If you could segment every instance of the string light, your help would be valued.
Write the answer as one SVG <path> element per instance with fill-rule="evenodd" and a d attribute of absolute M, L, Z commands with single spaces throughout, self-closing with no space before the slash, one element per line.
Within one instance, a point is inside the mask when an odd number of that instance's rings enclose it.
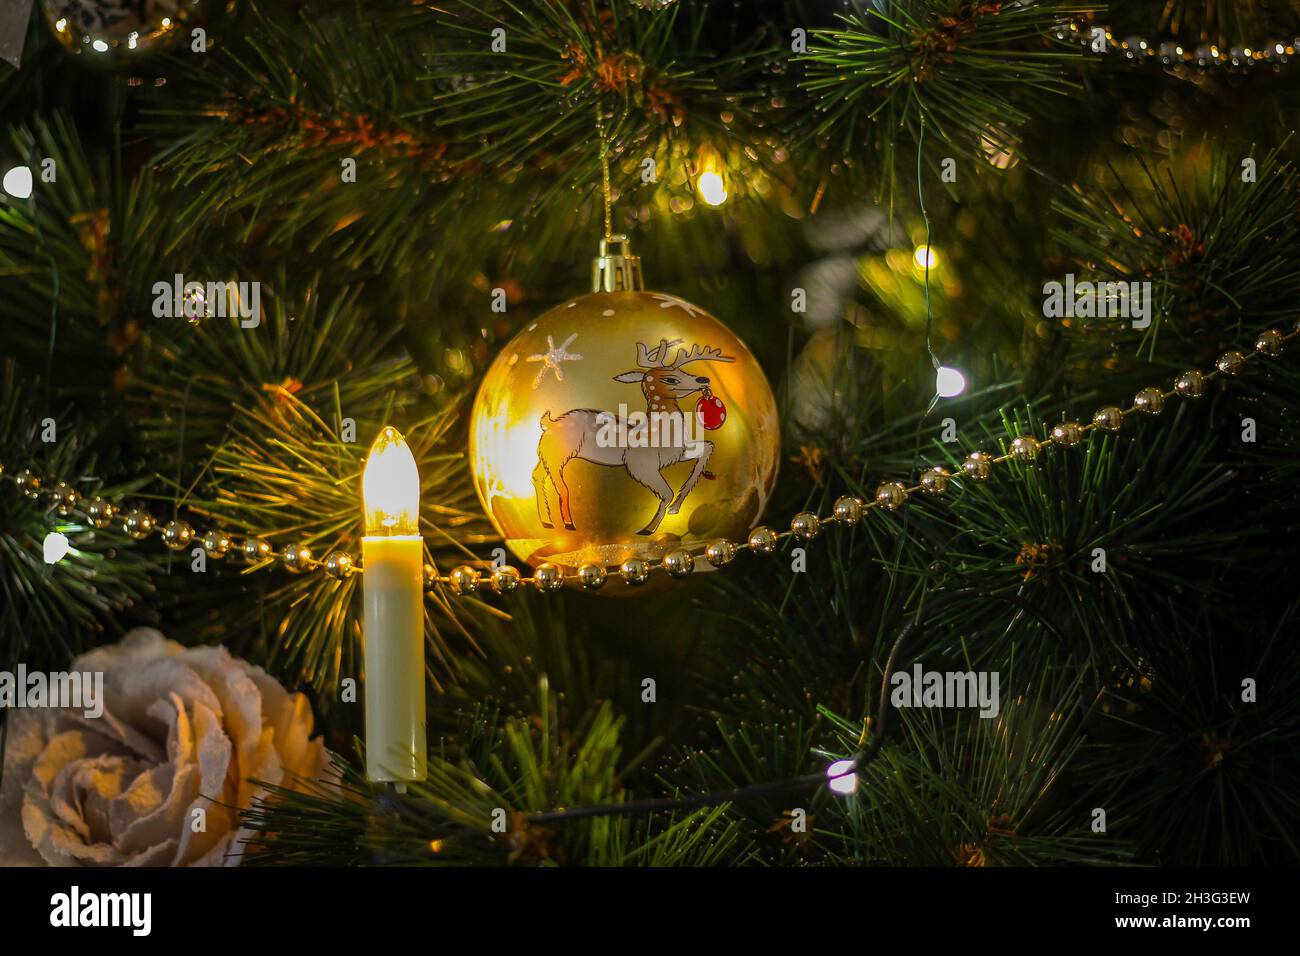
<path fill-rule="evenodd" d="M 828 767 L 826 773 L 830 790 L 835 793 L 846 796 L 854 794 L 858 788 L 858 777 L 854 760 L 841 760 L 833 763 Z"/>
<path fill-rule="evenodd" d="M 728 193 L 722 160 L 716 150 L 706 145 L 699 150 L 697 165 L 700 171 L 696 180 L 696 189 L 699 196 L 706 204 L 716 207 L 726 202 Z"/>
<path fill-rule="evenodd" d="M 986 129 L 981 135 L 981 149 L 988 163 L 996 169 L 1005 170 L 1014 167 L 1020 161 L 1014 151 L 1011 134 L 1003 123 L 997 126 Z"/>
<path fill-rule="evenodd" d="M 31 196 L 33 189 L 33 178 L 30 168 L 21 165 L 10 168 L 4 175 L 2 183 L 4 191 L 14 198 L 26 200 Z"/>
<path fill-rule="evenodd" d="M 45 563 L 51 565 L 55 564 L 68 554 L 70 544 L 68 538 L 60 532 L 52 531 L 47 534 L 43 541 L 43 558 Z"/>
<path fill-rule="evenodd" d="M 708 204 L 715 207 L 724 204 L 728 195 L 724 180 L 720 174 L 711 171 L 701 174 L 698 181 L 698 192 L 702 199 Z"/>
<path fill-rule="evenodd" d="M 953 398 L 962 394 L 968 385 L 963 373 L 955 368 L 940 365 L 936 370 L 936 383 L 935 387 L 936 393 L 940 398 Z"/>
<path fill-rule="evenodd" d="M 913 261 L 917 269 L 923 271 L 927 269 L 933 270 L 937 268 L 939 261 L 938 253 L 926 244 L 921 244 L 916 247 L 913 256 Z"/>

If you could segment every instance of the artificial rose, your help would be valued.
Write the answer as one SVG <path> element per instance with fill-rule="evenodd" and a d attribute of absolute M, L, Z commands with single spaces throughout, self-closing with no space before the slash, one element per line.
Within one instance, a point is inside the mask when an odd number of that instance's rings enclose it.
<path fill-rule="evenodd" d="M 261 669 L 233 657 L 222 647 L 185 648 L 151 629 L 136 629 L 116 644 L 96 649 L 75 660 L 70 670 L 104 674 L 103 715 L 92 719 L 73 709 L 12 710 L 9 714 L 4 775 L 0 801 L 0 862 L 20 862 L 20 851 L 33 849 L 50 865 L 237 865 L 244 849 L 237 811 L 249 807 L 261 790 L 249 778 L 285 786 L 322 777 L 328 760 L 321 739 L 312 740 L 313 717 L 305 696 L 290 693 Z M 26 846 L 12 845 L 22 838 L 16 825 L 19 812 Z"/>

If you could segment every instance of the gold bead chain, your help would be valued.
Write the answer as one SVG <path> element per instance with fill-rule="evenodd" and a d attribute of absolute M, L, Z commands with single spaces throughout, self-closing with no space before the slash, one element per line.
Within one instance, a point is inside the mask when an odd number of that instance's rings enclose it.
<path fill-rule="evenodd" d="M 1266 65 L 1278 67 L 1289 62 L 1300 47 L 1300 37 L 1284 40 L 1269 40 L 1260 45 L 1231 46 L 1225 50 L 1215 43 L 1202 42 L 1190 50 L 1177 40 L 1151 41 L 1136 35 L 1117 38 L 1111 28 L 1082 19 L 1070 19 L 1057 25 L 1053 31 L 1057 39 L 1075 41 L 1084 45 L 1085 51 L 1101 55 L 1115 55 L 1136 63 L 1157 61 L 1166 66 L 1180 65 L 1201 67 L 1244 68 Z M 1091 46 L 1097 37 L 1104 37 L 1104 50 L 1094 51 Z"/>
<path fill-rule="evenodd" d="M 1130 415 L 1159 415 L 1169 398 L 1201 398 L 1208 382 L 1220 377 L 1236 377 L 1256 358 L 1278 356 L 1300 333 L 1299 321 L 1291 333 L 1269 328 L 1258 335 L 1251 352 L 1231 350 L 1217 358 L 1213 371 L 1188 370 L 1177 377 L 1168 391 L 1154 386 L 1139 389 L 1129 407 L 1101 406 L 1088 423 L 1064 422 L 1054 426 L 1047 437 L 1014 436 L 1006 453 L 994 457 L 977 449 L 966 456 L 957 476 L 938 466 L 925 469 L 913 486 L 901 481 L 883 481 L 870 502 L 849 495 L 839 498 L 828 516 L 805 511 L 794 516 L 787 531 L 777 531 L 765 525 L 753 529 L 745 541 L 720 540 L 670 549 L 660 557 L 631 557 L 613 571 L 632 586 L 644 585 L 658 569 L 679 580 L 694 572 L 697 553 L 716 569 L 730 564 L 741 551 L 772 554 L 782 542 L 795 538 L 810 542 L 826 524 L 855 525 L 870 509 L 899 510 L 916 493 L 934 497 L 944 494 L 952 477 L 978 482 L 988 479 L 991 467 L 1010 461 L 1033 462 L 1042 450 L 1053 445 L 1075 446 L 1092 431 L 1119 431 Z M 44 494 L 61 517 L 83 516 L 92 527 L 103 528 L 120 518 L 124 534 L 140 541 L 158 532 L 169 549 L 180 551 L 196 540 L 191 524 L 178 519 L 160 525 L 144 508 L 126 509 L 97 495 L 88 502 L 65 481 L 58 481 L 49 492 L 42 492 L 42 479 L 27 468 L 11 475 L 0 463 L 0 478 L 8 478 L 24 496 L 38 501 Z M 558 591 L 571 581 L 590 591 L 603 587 L 612 571 L 598 564 L 586 564 L 571 570 L 543 562 L 527 577 L 511 566 L 482 569 L 463 564 L 444 575 L 427 563 L 424 568 L 425 592 L 444 586 L 465 597 L 485 589 L 507 595 L 526 585 L 546 593 Z M 238 552 L 250 565 L 263 568 L 278 562 L 293 574 L 322 570 L 339 581 L 364 570 L 347 552 L 335 551 L 318 560 L 307 543 L 291 544 L 278 550 L 263 537 L 246 537 L 237 548 L 229 533 L 213 529 L 197 538 L 207 554 L 217 560 Z"/>

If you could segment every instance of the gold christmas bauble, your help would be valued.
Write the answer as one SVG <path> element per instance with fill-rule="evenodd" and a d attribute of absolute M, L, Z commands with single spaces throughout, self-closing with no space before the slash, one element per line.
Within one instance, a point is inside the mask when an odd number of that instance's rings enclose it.
<path fill-rule="evenodd" d="M 624 238 L 604 242 L 593 285 L 603 290 L 569 300 L 529 323 L 496 357 L 480 387 L 471 416 L 470 455 L 476 489 L 484 509 L 510 549 L 530 566 L 548 562 L 570 570 L 591 564 L 614 570 L 633 559 L 659 560 L 682 547 L 699 551 L 721 538 L 742 541 L 761 516 L 776 480 L 780 442 L 776 404 L 764 373 L 743 342 L 713 316 L 676 296 L 641 290 L 639 261 L 628 253 Z"/>

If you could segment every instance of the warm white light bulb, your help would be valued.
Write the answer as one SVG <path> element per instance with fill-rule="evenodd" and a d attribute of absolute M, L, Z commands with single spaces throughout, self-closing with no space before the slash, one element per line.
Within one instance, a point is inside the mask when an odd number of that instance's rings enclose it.
<path fill-rule="evenodd" d="M 720 206 L 726 201 L 728 194 L 724 179 L 720 173 L 712 171 L 705 171 L 699 175 L 697 182 L 697 189 L 701 198 L 708 204 L 712 206 Z"/>
<path fill-rule="evenodd" d="M 4 173 L 2 186 L 4 191 L 15 198 L 22 199 L 27 199 L 31 196 L 33 187 L 33 177 L 30 169 L 25 166 L 15 166 Z"/>
<path fill-rule="evenodd" d="M 101 39 L 95 39 L 92 44 L 93 49 L 97 52 L 103 53 L 108 51 L 109 45 L 107 42 Z"/>
<path fill-rule="evenodd" d="M 927 267 L 933 271 L 938 265 L 938 257 L 936 252 L 929 246 L 925 244 L 921 244 L 916 247 L 913 258 L 916 268 L 924 271 Z"/>
<path fill-rule="evenodd" d="M 362 492 L 366 534 L 374 536 L 418 535 L 420 481 L 415 458 L 400 432 L 387 425 L 372 444 L 362 476 Z"/>
<path fill-rule="evenodd" d="M 833 763 L 827 768 L 828 786 L 834 792 L 841 795 L 850 795 L 856 792 L 858 784 L 858 778 L 853 760 L 841 760 Z"/>
<path fill-rule="evenodd" d="M 937 395 L 942 398 L 952 398 L 960 395 L 965 391 L 967 384 L 965 377 L 961 371 L 951 367 L 941 366 L 936 371 L 936 382 L 935 387 Z"/>
<path fill-rule="evenodd" d="M 67 554 L 70 548 L 69 540 L 65 535 L 56 531 L 47 533 L 43 541 L 43 554 L 44 562 L 51 565 L 55 564 Z"/>

